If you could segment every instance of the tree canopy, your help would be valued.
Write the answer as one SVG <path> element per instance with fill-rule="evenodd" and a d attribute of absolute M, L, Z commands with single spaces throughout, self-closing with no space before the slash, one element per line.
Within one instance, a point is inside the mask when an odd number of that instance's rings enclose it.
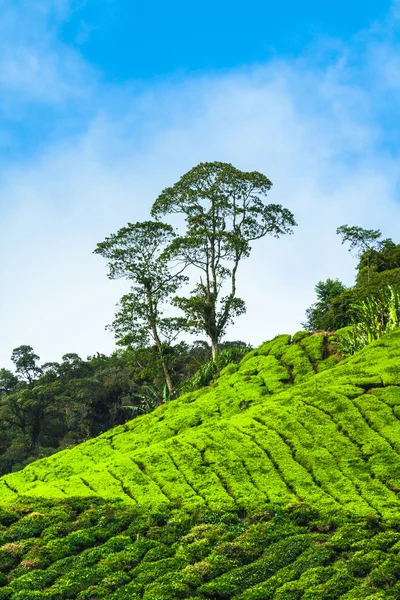
<path fill-rule="evenodd" d="M 167 363 L 164 357 L 164 345 L 172 342 L 183 327 L 183 318 L 164 316 L 165 304 L 178 289 L 186 279 L 181 269 L 172 269 L 165 250 L 176 236 L 171 225 L 153 221 L 147 221 L 128 225 L 98 244 L 94 252 L 107 259 L 109 268 L 109 278 L 114 279 L 124 277 L 131 283 L 130 292 L 122 297 L 112 327 L 117 339 L 123 344 L 138 347 L 147 345 L 151 340 L 157 347 L 168 390 L 172 394 L 173 386 Z"/>
<path fill-rule="evenodd" d="M 325 330 L 330 329 L 331 323 L 327 315 L 332 305 L 332 301 L 346 289 L 343 283 L 336 279 L 334 280 L 329 278 L 325 281 L 319 281 L 314 288 L 317 296 L 317 302 L 306 310 L 306 321 L 301 325 L 306 329 L 311 331 L 320 330 Z"/>
<path fill-rule="evenodd" d="M 360 258 L 363 254 L 367 261 L 367 277 L 370 278 L 370 260 L 372 252 L 379 248 L 379 239 L 382 235 L 380 230 L 366 229 L 356 226 L 342 225 L 337 228 L 336 233 L 342 237 L 342 244 L 347 242 L 350 244 L 349 251 L 355 250 L 357 255 Z"/>
<path fill-rule="evenodd" d="M 175 297 L 174 304 L 184 312 L 189 330 L 197 333 L 204 332 L 211 340 L 213 356 L 217 353 L 218 344 L 225 333 L 227 326 L 246 310 L 244 300 L 237 296 L 237 273 L 240 261 L 249 256 L 253 242 L 269 234 L 275 237 L 293 232 L 292 228 L 296 225 L 293 214 L 287 209 L 278 204 L 265 204 L 265 198 L 272 185 L 271 181 L 264 175 L 256 171 L 244 172 L 237 169 L 230 164 L 221 162 L 201 163 L 182 176 L 177 183 L 163 191 L 153 204 L 152 215 L 158 219 L 167 215 L 182 214 L 185 222 L 185 231 L 173 239 L 167 251 L 169 257 L 185 267 L 192 267 L 200 271 L 200 278 L 189 296 Z"/>

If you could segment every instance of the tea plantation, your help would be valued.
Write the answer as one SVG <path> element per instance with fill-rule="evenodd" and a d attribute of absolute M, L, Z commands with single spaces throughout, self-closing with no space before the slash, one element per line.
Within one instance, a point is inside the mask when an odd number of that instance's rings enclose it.
<path fill-rule="evenodd" d="M 400 444 L 400 330 L 378 340 L 350 358 L 338 363 L 326 335 L 281 335 L 246 355 L 239 365 L 228 365 L 214 385 L 185 395 L 145 415 L 74 448 L 56 454 L 0 479 L 0 599 L 21 600 L 33 598 L 126 599 L 222 598 L 294 600 L 380 598 L 400 598 Z"/>

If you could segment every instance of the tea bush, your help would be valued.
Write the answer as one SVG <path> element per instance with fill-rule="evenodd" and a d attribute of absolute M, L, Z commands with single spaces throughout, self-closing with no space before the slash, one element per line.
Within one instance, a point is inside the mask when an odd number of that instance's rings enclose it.
<path fill-rule="evenodd" d="M 53 515 L 61 523 L 69 524 L 70 533 L 65 537 L 48 541 L 47 529 L 53 528 L 52 519 L 31 539 L 31 530 L 22 526 L 31 519 L 35 521 L 39 513 L 45 515 L 49 505 L 41 500 L 27 502 L 19 500 L 2 515 L 2 522 L 12 523 L 10 527 L 3 526 L 0 538 L 2 556 L 8 554 L 15 559 L 9 563 L 1 561 L 0 598 L 10 600 L 33 598 L 52 600 L 77 598 L 81 600 L 139 598 L 195 598 L 199 600 L 225 598 L 252 600 L 299 598 L 377 598 L 382 591 L 396 595 L 400 579 L 399 531 L 380 518 L 372 528 L 370 522 L 340 512 L 332 517 L 309 505 L 293 503 L 284 508 L 270 505 L 244 516 L 238 510 L 213 513 L 206 509 L 192 513 L 172 506 L 159 511 L 132 507 L 123 503 L 88 499 L 78 503 L 68 500 L 54 500 Z M 93 520 L 103 519 L 101 536 L 94 534 Z M 328 532 L 319 532 L 322 523 L 329 524 Z M 64 543 L 64 551 L 49 552 L 49 548 L 61 548 Z"/>

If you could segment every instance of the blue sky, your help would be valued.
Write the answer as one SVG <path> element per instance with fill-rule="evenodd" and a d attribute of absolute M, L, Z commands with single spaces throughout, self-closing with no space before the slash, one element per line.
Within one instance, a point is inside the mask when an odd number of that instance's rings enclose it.
<path fill-rule="evenodd" d="M 323 2 L 317 0 L 298 2 L 292 0 L 235 2 L 204 0 L 200 2 L 133 2 L 129 0 L 89 0 L 76 3 L 76 8 L 61 27 L 60 38 L 66 45 L 77 46 L 85 60 L 98 68 L 106 82 L 120 83 L 129 80 L 143 80 L 174 75 L 184 76 L 194 72 L 218 71 L 255 63 L 262 63 L 276 56 L 298 56 L 319 39 L 330 37 L 347 41 L 360 31 L 385 16 L 390 6 L 389 0 L 363 0 Z"/>
<path fill-rule="evenodd" d="M 398 239 L 400 130 L 400 4 L 383 0 L 322 2 L 172 3 L 136 3 L 129 0 L 76 1 L 60 0 L 0 0 L 0 282 L 0 365 L 8 366 L 12 349 L 21 344 L 32 344 L 43 360 L 58 360 L 64 352 L 77 351 L 82 355 L 113 350 L 113 339 L 103 327 L 112 320 L 115 302 L 126 291 L 123 282 L 109 282 L 100 258 L 91 254 L 97 242 L 126 223 L 147 218 L 151 204 L 160 191 L 201 160 L 232 161 L 238 168 L 263 171 L 274 183 L 270 199 L 292 209 L 300 226 L 292 238 L 260 241 L 240 275 L 241 292 L 248 304 L 248 311 L 229 332 L 228 337 L 258 343 L 280 332 L 295 332 L 314 298 L 313 287 L 318 280 L 337 276 L 350 286 L 354 277 L 354 261 L 335 234 L 336 225 L 346 223 L 382 229 L 384 235 Z"/>

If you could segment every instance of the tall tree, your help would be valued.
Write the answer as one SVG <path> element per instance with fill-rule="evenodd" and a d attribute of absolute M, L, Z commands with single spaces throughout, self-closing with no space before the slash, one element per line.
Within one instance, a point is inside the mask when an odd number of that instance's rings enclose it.
<path fill-rule="evenodd" d="M 152 216 L 158 219 L 167 214 L 182 213 L 186 223 L 186 232 L 172 241 L 169 248 L 169 255 L 183 265 L 197 268 L 202 274 L 190 297 L 176 297 L 173 303 L 182 309 L 187 319 L 188 328 L 195 333 L 205 333 L 210 339 L 214 359 L 217 353 L 219 343 L 225 333 L 227 326 L 246 310 L 244 301 L 237 294 L 237 273 L 240 261 L 249 256 L 252 242 L 269 234 L 275 237 L 292 232 L 292 227 L 296 225 L 293 214 L 287 209 L 277 204 L 265 204 L 264 200 L 272 184 L 266 176 L 258 172 L 242 172 L 230 164 L 221 162 L 209 162 L 200 164 L 181 177 L 177 183 L 162 192 L 152 207 Z"/>
<path fill-rule="evenodd" d="M 175 237 L 174 229 L 169 225 L 154 221 L 148 221 L 128 225 L 98 244 L 94 252 L 101 255 L 108 260 L 109 279 L 126 278 L 132 283 L 130 293 L 125 295 L 120 302 L 116 317 L 111 327 L 120 343 L 142 348 L 151 342 L 156 345 L 168 390 L 173 393 L 173 385 L 165 354 L 165 347 L 176 337 L 183 327 L 183 319 L 176 317 L 164 317 L 165 303 L 171 298 L 186 279 L 182 274 L 182 268 L 173 269 L 165 250 Z"/>
<path fill-rule="evenodd" d="M 357 255 L 360 258 L 363 254 L 367 260 L 367 264 L 368 282 L 370 277 L 370 266 L 372 253 L 378 249 L 380 244 L 379 239 L 382 235 L 380 230 L 365 229 L 355 226 L 342 225 L 337 228 L 336 233 L 342 237 L 342 244 L 349 242 L 350 246 L 349 251 L 355 250 Z"/>

